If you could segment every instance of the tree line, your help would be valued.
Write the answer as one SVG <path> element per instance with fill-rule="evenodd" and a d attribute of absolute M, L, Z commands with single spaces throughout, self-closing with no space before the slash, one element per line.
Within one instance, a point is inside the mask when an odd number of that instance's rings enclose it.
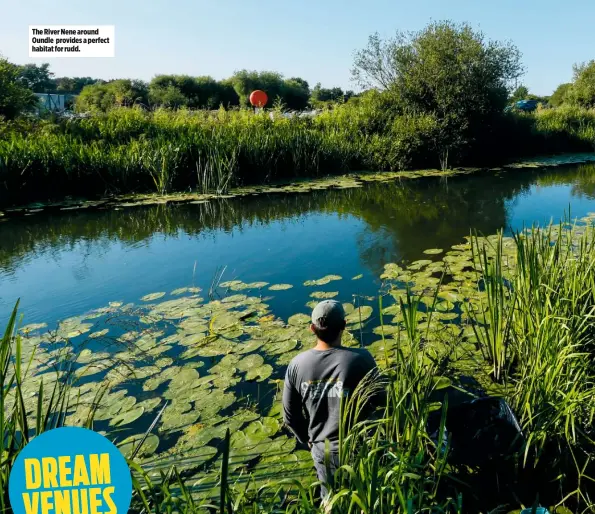
<path fill-rule="evenodd" d="M 249 106 L 249 94 L 256 89 L 263 89 L 269 96 L 268 108 L 277 105 L 292 110 L 346 103 L 351 97 L 378 93 L 382 95 L 380 111 L 392 120 L 401 117 L 399 123 L 415 118 L 415 124 L 422 123 L 441 133 L 439 140 L 451 140 L 454 146 L 465 146 L 497 121 L 504 109 L 518 100 L 535 99 L 546 105 L 556 107 L 566 104 L 587 108 L 595 108 L 595 60 L 575 65 L 572 83 L 561 84 L 550 97 L 533 96 L 525 86 L 516 87 L 525 70 L 518 48 L 512 43 L 489 40 L 480 32 L 467 25 L 445 21 L 433 23 L 416 32 L 398 32 L 392 37 L 383 40 L 376 34 L 370 36 L 367 47 L 355 53 L 352 77 L 365 93 L 356 94 L 337 88 L 324 88 L 318 83 L 312 89 L 306 80 L 298 77 L 286 78 L 277 72 L 240 70 L 227 79 L 217 80 L 209 76 L 157 75 L 150 81 L 123 79 L 105 81 L 88 77 L 54 77 L 47 64 L 18 66 L 0 58 L 0 115 L 8 117 L 31 104 L 30 92 L 60 92 L 77 94 L 76 106 L 79 111 L 105 111 L 114 106 L 133 106 L 203 109 L 210 109 Z"/>
<path fill-rule="evenodd" d="M 351 91 L 344 91 L 339 87 L 323 88 L 319 82 L 312 89 L 307 81 L 299 77 L 285 78 L 279 73 L 267 71 L 262 72 L 245 70 L 237 71 L 229 79 L 217 80 L 209 76 L 169 75 L 157 75 L 149 82 L 131 79 L 119 79 L 107 81 L 90 77 L 54 77 L 48 63 L 15 66 L 13 79 L 34 93 L 53 93 L 77 95 L 76 106 L 79 111 L 105 111 L 115 106 L 125 106 L 140 105 L 152 107 L 203 109 L 216 109 L 222 105 L 227 108 L 232 107 L 249 106 L 249 94 L 258 88 L 266 91 L 269 97 L 269 107 L 276 104 L 292 110 L 302 110 L 312 107 L 317 108 L 333 103 L 342 103 L 356 95 Z"/>

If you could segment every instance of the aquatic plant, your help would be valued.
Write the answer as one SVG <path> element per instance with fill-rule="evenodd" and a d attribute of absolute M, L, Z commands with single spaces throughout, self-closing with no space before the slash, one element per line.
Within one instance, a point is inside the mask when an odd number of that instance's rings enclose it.
<path fill-rule="evenodd" d="M 480 510 L 534 504 L 537 494 L 544 501 L 581 512 L 592 508 L 594 386 L 592 320 L 595 303 L 594 230 L 591 217 L 576 224 L 534 228 L 510 238 L 498 234 L 486 237 L 473 236 L 449 249 L 432 249 L 416 262 L 386 264 L 378 306 L 362 297 L 343 305 L 348 316 L 347 346 L 361 346 L 363 331 L 379 337 L 368 346 L 383 372 L 384 381 L 371 381 L 345 405 L 341 437 L 341 462 L 327 507 L 335 512 L 407 512 Z M 261 293 L 285 295 L 292 285 L 234 280 L 218 281 L 219 298 L 203 299 L 199 288 L 189 287 L 143 295 L 141 308 L 116 302 L 89 313 L 62 321 L 54 331 L 40 323 L 17 328 L 14 310 L 2 342 L 2 403 L 5 455 L 0 476 L 5 482 L 18 449 L 27 441 L 17 434 L 31 434 L 60 424 L 84 424 L 106 432 L 130 460 L 135 482 L 134 510 L 196 512 L 202 510 L 320 512 L 310 455 L 283 431 L 279 395 L 283 366 L 312 342 L 308 314 L 297 313 L 284 320 L 274 316 Z M 461 389 L 471 398 L 487 394 L 504 397 L 517 414 L 525 440 L 510 462 L 469 468 L 452 461 L 445 414 Z M 386 387 L 387 402 L 375 418 L 359 419 L 367 395 L 379 386 Z M 339 274 L 309 280 L 302 288 L 339 283 Z M 429 418 L 439 416 L 438 430 L 430 432 Z"/>
<path fill-rule="evenodd" d="M 230 188 L 250 184 L 268 184 L 275 181 L 307 177 L 312 178 L 355 170 L 395 171 L 414 168 L 438 168 L 445 158 L 436 141 L 440 136 L 431 117 L 403 115 L 394 117 L 387 105 L 386 96 L 370 94 L 358 102 L 344 104 L 313 119 L 296 117 L 290 118 L 248 111 L 171 111 L 162 109 L 152 112 L 131 108 L 120 108 L 81 119 L 21 121 L 3 126 L 0 132 L 0 205 L 64 198 L 69 195 L 95 197 L 107 194 L 188 191 L 226 193 Z M 501 164 L 515 157 L 566 151 L 593 151 L 595 143 L 595 116 L 592 110 L 572 108 L 543 110 L 532 114 L 511 114 L 504 117 L 497 128 L 497 143 L 491 133 L 489 143 L 478 142 L 464 151 L 466 158 L 449 164 L 485 165 L 496 162 Z"/>

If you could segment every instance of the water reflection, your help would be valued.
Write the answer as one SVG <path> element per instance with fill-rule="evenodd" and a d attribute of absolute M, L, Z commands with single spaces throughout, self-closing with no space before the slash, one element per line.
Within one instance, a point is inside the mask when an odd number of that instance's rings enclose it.
<path fill-rule="evenodd" d="M 579 216 L 595 208 L 595 165 L 584 166 L 550 171 L 531 170 L 444 179 L 405 180 L 384 184 L 375 183 L 359 189 L 319 191 L 308 194 L 263 196 L 216 201 L 201 205 L 157 206 L 95 212 L 69 212 L 32 216 L 0 223 L 0 315 L 4 316 L 17 296 L 23 296 L 44 317 L 65 314 L 65 304 L 76 305 L 79 311 L 95 307 L 98 300 L 111 301 L 114 294 L 149 292 L 160 286 L 166 290 L 188 284 L 194 263 L 198 263 L 198 281 L 206 285 L 218 265 L 228 265 L 240 274 L 272 282 L 297 282 L 337 271 L 347 277 L 364 272 L 364 284 L 357 284 L 361 290 L 373 291 L 384 264 L 391 261 L 419 259 L 427 248 L 446 248 L 458 243 L 474 228 L 488 235 L 503 227 L 515 229 L 532 222 L 560 216 L 572 203 L 572 214 Z M 52 298 L 55 306 L 40 306 Z"/>

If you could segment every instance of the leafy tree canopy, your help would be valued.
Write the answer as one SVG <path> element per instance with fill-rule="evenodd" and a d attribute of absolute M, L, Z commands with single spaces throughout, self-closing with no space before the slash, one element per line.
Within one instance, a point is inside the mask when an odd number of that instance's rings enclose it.
<path fill-rule="evenodd" d="M 54 74 L 49 69 L 49 63 L 44 63 L 39 65 L 35 64 L 26 64 L 19 67 L 20 69 L 19 77 L 23 84 L 34 92 L 41 93 L 49 92 L 54 89 L 55 83 L 52 78 Z"/>
<path fill-rule="evenodd" d="M 352 73 L 353 79 L 365 88 L 374 88 L 385 91 L 393 97 L 393 108 L 403 114 L 429 115 L 434 117 L 440 129 L 438 139 L 442 142 L 445 153 L 489 132 L 489 128 L 501 115 L 507 104 L 512 85 L 523 73 L 519 50 L 510 43 L 487 40 L 482 33 L 474 30 L 468 25 L 444 21 L 430 24 L 420 31 L 408 33 L 398 32 L 395 37 L 383 41 L 378 34 L 371 35 L 367 47 L 356 53 Z"/>
<path fill-rule="evenodd" d="M 119 79 L 104 83 L 98 83 L 85 86 L 77 98 L 75 103 L 77 111 L 106 111 L 114 107 L 121 106 L 132 106 L 138 104 L 148 104 L 148 87 L 146 83 L 139 80 Z"/>
<path fill-rule="evenodd" d="M 581 106 L 589 108 L 595 107 L 595 60 L 591 60 L 590 62 L 581 64 L 575 65 L 573 69 L 574 73 L 574 79 L 572 88 L 569 91 L 569 96 L 572 102 Z"/>
<path fill-rule="evenodd" d="M 15 118 L 19 114 L 24 111 L 32 109 L 37 103 L 38 99 L 30 88 L 21 79 L 22 68 L 8 61 L 8 60 L 0 56 L 0 115 L 9 119 Z"/>
<path fill-rule="evenodd" d="M 549 100 L 550 105 L 554 107 L 558 107 L 567 102 L 568 102 L 568 95 L 573 85 L 572 83 L 564 83 L 560 84 L 551 96 Z"/>

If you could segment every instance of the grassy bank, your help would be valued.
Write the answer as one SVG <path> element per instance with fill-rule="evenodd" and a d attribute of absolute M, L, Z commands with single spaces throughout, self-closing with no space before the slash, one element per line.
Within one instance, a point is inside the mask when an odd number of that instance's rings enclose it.
<path fill-rule="evenodd" d="M 370 94 L 313 118 L 284 118 L 275 112 L 254 114 L 250 111 L 143 111 L 125 107 L 84 119 L 66 120 L 17 121 L 0 125 L 0 206 L 62 198 L 71 195 L 89 198 L 110 194 L 187 191 L 207 191 L 224 192 L 232 186 L 269 183 L 281 179 L 319 176 L 357 170 L 387 171 L 465 165 L 501 164 L 514 158 L 563 152 L 592 151 L 595 147 L 595 111 L 567 108 L 545 110 L 532 114 L 504 114 L 497 125 L 451 152 L 432 116 L 394 115 L 384 95 Z"/>
<path fill-rule="evenodd" d="M 593 317 L 595 313 L 595 231 L 591 224 L 535 229 L 509 239 L 501 236 L 476 237 L 448 252 L 440 261 L 418 261 L 405 268 L 388 263 L 382 276 L 379 325 L 373 330 L 380 338 L 369 347 L 384 371 L 389 395 L 384 411 L 377 419 L 356 424 L 343 437 L 341 448 L 343 463 L 331 498 L 332 513 L 430 512 L 506 512 L 536 503 L 557 507 L 552 512 L 590 512 L 593 508 L 595 457 L 592 424 L 595 413 L 595 366 L 593 362 Z M 161 421 L 177 431 L 184 429 L 179 455 L 167 450 L 151 461 L 127 449 L 135 475 L 134 512 L 258 512 L 319 512 L 307 452 L 281 452 L 278 443 L 287 437 L 268 438 L 254 430 L 261 421 L 240 428 L 260 415 L 244 408 L 230 439 L 218 429 L 234 422 L 234 415 L 214 426 L 177 424 L 181 414 L 172 405 L 205 396 L 206 392 L 191 382 L 180 381 L 165 391 L 173 410 Z M 0 368 L 3 441 L 0 479 L 4 493 L 2 509 L 7 508 L 6 481 L 19 450 L 37 433 L 65 424 L 82 424 L 99 429 L 100 420 L 119 418 L 119 423 L 109 423 L 108 436 L 122 444 L 120 421 L 140 415 L 130 397 L 109 392 L 106 381 L 90 382 L 85 377 L 107 363 L 108 354 L 70 345 L 67 340 L 93 328 L 81 321 L 90 317 L 73 318 L 51 334 L 59 344 L 47 349 L 50 339 L 33 336 L 36 326 L 18 332 L 15 314 L 8 323 L 0 349 Z M 253 300 L 237 294 L 232 300 L 205 304 L 195 296 L 151 304 L 141 316 L 144 324 L 156 322 L 159 312 L 185 338 L 192 336 L 185 349 L 191 355 L 222 356 L 221 347 L 226 341 L 226 355 L 202 377 L 220 381 L 209 397 L 215 408 L 229 382 L 239 380 L 225 362 L 242 366 L 233 354 L 245 341 L 236 334 L 251 330 L 260 342 L 268 332 L 278 346 L 279 331 L 299 329 L 300 315 L 281 325 Z M 496 396 L 505 398 L 518 416 L 524 437 L 511 453 L 484 455 L 480 446 L 476 453 L 478 461 L 467 463 L 454 460 L 455 440 L 439 441 L 428 427 L 430 415 L 455 407 L 462 387 L 469 397 Z M 144 358 L 163 357 L 163 348 L 176 339 L 132 332 L 110 342 L 125 341 L 127 346 L 115 347 L 128 367 L 102 368 L 119 386 L 128 383 L 118 375 L 134 363 L 132 373 L 150 370 L 136 365 L 136 345 Z M 249 321 L 237 321 L 232 307 L 245 301 L 263 313 L 252 328 Z M 197 333 L 206 324 L 222 334 L 224 339 Z M 366 306 L 352 321 L 369 318 L 373 308 Z M 117 319 L 118 306 L 100 312 Z M 245 291 L 247 285 L 233 281 L 232 290 Z M 214 437 L 221 452 L 204 445 Z M 274 406 L 264 419 L 273 426 Z M 146 301 L 155 301 L 166 293 L 147 296 Z M 128 324 L 134 312 L 123 307 Z M 256 461 L 259 450 L 265 453 L 263 462 Z M 279 454 L 268 455 L 269 447 L 276 447 Z M 155 371 L 141 376 L 154 381 Z M 125 403 L 130 412 L 117 410 Z M 187 360 L 184 369 L 196 365 Z"/>

